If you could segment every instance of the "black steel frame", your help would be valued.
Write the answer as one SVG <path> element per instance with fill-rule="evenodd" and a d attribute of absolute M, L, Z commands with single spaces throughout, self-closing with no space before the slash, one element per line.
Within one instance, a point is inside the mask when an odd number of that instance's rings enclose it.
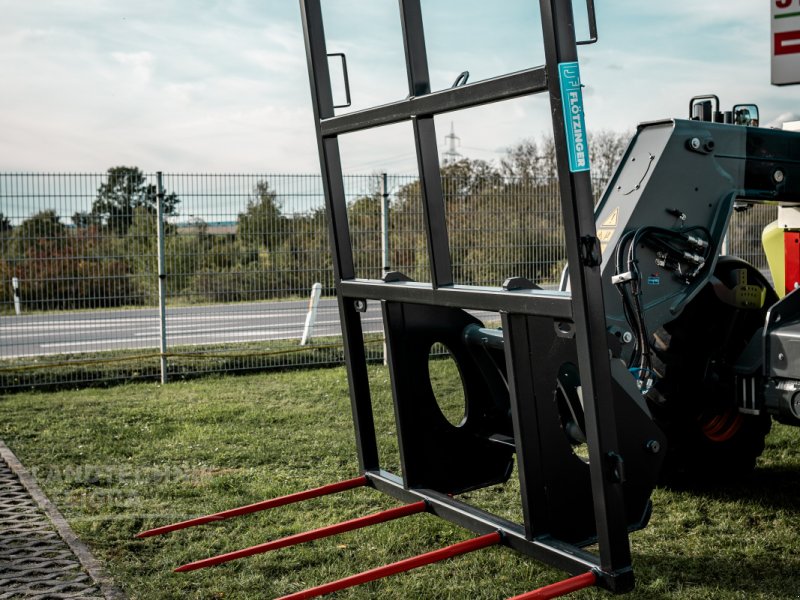
<path fill-rule="evenodd" d="M 337 116 L 334 109 L 320 0 L 300 0 L 322 175 L 326 198 L 332 251 L 360 468 L 375 488 L 405 501 L 428 500 L 431 512 L 478 533 L 501 531 L 507 546 L 574 574 L 595 570 L 600 586 L 622 593 L 634 586 L 621 474 L 617 472 L 620 453 L 612 376 L 609 360 L 590 172 L 570 172 L 558 64 L 578 60 L 571 2 L 567 0 L 540 0 L 546 65 L 431 94 L 420 0 L 399 0 L 410 97 L 394 103 Z M 525 329 L 531 317 L 566 321 L 574 331 L 574 348 L 580 369 L 585 415 L 592 503 L 599 551 L 597 555 L 550 537 L 537 521 L 536 509 L 539 499 L 533 485 L 542 453 L 536 431 L 534 405 L 535 374 L 520 366 L 536 351 L 534 335 L 520 335 L 505 347 L 525 526 L 515 524 L 461 502 L 442 492 L 410 487 L 405 480 L 380 468 L 359 310 L 364 299 L 500 311 L 505 329 Z M 454 285 L 440 175 L 434 115 L 546 91 L 550 96 L 571 286 L 571 293 L 524 289 L 488 288 Z M 430 284 L 389 277 L 382 281 L 356 278 L 337 135 L 404 121 L 411 121 L 416 145 L 430 263 Z"/>

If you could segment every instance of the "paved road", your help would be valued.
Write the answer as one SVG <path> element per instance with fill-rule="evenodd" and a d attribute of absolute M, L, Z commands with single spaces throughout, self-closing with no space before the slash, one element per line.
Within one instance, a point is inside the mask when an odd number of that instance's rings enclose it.
<path fill-rule="evenodd" d="M 0 317 L 0 358 L 12 358 L 125 349 L 159 349 L 159 327 L 158 309 L 128 309 L 36 314 Z M 171 308 L 167 310 L 167 334 L 168 346 L 215 344 L 283 339 L 299 339 L 302 335 L 308 307 L 308 301 L 287 301 Z M 313 336 L 333 336 L 341 333 L 336 300 L 323 298 L 320 302 Z M 365 332 L 383 331 L 379 302 L 371 301 L 361 320 Z"/>
<path fill-rule="evenodd" d="M 159 349 L 159 327 L 158 309 L 128 309 L 116 311 L 111 310 L 53 313 L 0 317 L 0 358 L 24 357 L 57 354 L 122 349 Z M 308 308 L 308 301 L 287 301 L 172 308 L 167 309 L 167 337 L 169 346 L 211 344 L 301 338 Z M 335 299 L 320 300 L 314 336 L 340 335 L 338 310 Z M 382 328 L 379 303 L 371 302 L 362 320 L 365 331 L 378 331 Z"/>

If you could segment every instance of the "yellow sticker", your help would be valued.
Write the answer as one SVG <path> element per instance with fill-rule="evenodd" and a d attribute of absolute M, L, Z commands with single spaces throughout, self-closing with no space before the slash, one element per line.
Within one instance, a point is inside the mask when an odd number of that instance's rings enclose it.
<path fill-rule="evenodd" d="M 601 227 L 616 227 L 618 223 L 619 211 L 619 207 L 616 207 L 612 212 L 602 224 Z"/>

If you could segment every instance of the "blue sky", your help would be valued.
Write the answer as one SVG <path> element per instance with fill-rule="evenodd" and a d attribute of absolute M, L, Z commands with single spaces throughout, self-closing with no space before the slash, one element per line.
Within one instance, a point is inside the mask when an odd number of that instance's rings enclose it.
<path fill-rule="evenodd" d="M 185 172 L 317 172 L 318 162 L 297 0 L 0 0 L 0 70 L 4 78 L 0 102 L 0 171 L 101 172 L 116 164 L 137 165 L 146 171 Z M 588 130 L 632 131 L 638 121 L 686 115 L 689 96 L 704 93 L 718 93 L 725 108 L 739 102 L 758 102 L 764 123 L 800 118 L 800 86 L 774 87 L 769 84 L 769 4 L 750 0 L 676 0 L 656 2 L 598 0 L 599 44 L 581 48 L 581 60 Z M 461 71 L 469 70 L 471 81 L 543 63 L 537 2 L 517 0 L 476 1 L 423 0 L 433 88 L 447 88 Z M 402 98 L 407 95 L 396 0 L 330 0 L 324 2 L 329 51 L 347 52 L 355 108 Z M 526 138 L 539 136 L 549 128 L 547 101 L 539 97 L 444 116 L 437 120 L 441 147 L 452 121 L 465 156 L 497 161 L 505 148 Z M 414 162 L 410 128 L 405 124 L 341 138 L 345 168 L 353 172 L 413 172 Z"/>

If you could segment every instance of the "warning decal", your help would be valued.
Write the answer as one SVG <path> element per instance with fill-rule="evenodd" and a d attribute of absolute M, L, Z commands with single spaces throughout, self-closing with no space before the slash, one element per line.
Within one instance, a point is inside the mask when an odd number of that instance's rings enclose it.
<path fill-rule="evenodd" d="M 615 228 L 618 223 L 619 211 L 619 207 L 616 207 L 606 219 L 602 224 L 601 227 L 610 227 Z"/>
<path fill-rule="evenodd" d="M 597 237 L 601 244 L 601 252 L 604 253 L 609 242 L 612 238 L 616 230 L 619 219 L 619 207 L 616 207 L 601 224 L 597 230 Z"/>
<path fill-rule="evenodd" d="M 597 231 L 597 235 L 598 239 L 602 242 L 608 242 L 614 234 L 614 229 L 601 228 Z"/>

